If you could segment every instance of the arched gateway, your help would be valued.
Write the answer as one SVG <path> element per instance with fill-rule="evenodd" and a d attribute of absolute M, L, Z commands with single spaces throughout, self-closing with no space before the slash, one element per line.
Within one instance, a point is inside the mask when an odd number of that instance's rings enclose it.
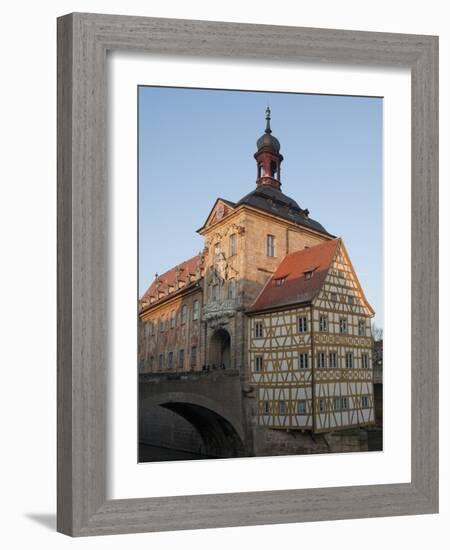
<path fill-rule="evenodd" d="M 208 365 L 212 368 L 223 368 L 225 369 L 230 367 L 230 359 L 231 337 L 227 330 L 222 328 L 214 331 L 210 339 L 209 352 Z"/>

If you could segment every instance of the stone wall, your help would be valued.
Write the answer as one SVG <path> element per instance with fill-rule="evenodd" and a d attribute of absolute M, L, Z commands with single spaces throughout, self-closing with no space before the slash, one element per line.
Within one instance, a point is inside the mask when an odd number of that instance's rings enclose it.
<path fill-rule="evenodd" d="M 256 456 L 279 456 L 284 455 L 323 454 L 341 452 L 360 452 L 368 450 L 368 438 L 367 431 L 363 429 L 355 429 L 314 435 L 307 431 L 303 432 L 295 430 L 290 431 L 255 427 L 255 452 Z"/>

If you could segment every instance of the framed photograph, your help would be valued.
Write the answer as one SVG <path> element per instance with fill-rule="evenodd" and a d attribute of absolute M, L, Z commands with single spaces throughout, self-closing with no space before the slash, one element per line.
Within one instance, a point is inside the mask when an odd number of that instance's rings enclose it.
<path fill-rule="evenodd" d="M 438 41 L 438 37 L 72 13 L 58 20 L 58 531 L 76 536 L 430 513 L 438 512 Z"/>

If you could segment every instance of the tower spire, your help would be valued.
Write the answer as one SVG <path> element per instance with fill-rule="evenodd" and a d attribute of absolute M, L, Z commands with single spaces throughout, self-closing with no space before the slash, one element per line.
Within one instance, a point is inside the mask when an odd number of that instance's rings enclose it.
<path fill-rule="evenodd" d="M 271 134 L 272 132 L 270 125 L 271 115 L 271 111 L 269 106 L 267 106 L 265 114 L 266 122 L 265 134 Z"/>
<path fill-rule="evenodd" d="M 271 111 L 268 105 L 265 112 L 266 125 L 265 132 L 257 141 L 257 151 L 254 156 L 257 162 L 257 177 L 256 182 L 258 186 L 263 185 L 268 185 L 279 190 L 281 186 L 281 178 L 280 169 L 283 158 L 280 152 L 280 144 L 277 138 L 273 136 L 270 124 L 271 118 Z"/>

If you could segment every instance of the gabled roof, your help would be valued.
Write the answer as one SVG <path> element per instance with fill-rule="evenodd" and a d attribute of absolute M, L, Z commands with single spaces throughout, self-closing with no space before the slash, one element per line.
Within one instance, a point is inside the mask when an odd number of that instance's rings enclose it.
<path fill-rule="evenodd" d="M 165 298 L 166 296 L 159 298 L 159 292 L 164 292 L 165 296 L 168 292 L 170 286 L 174 287 L 174 291 L 178 290 L 177 279 L 185 283 L 184 289 L 190 286 L 189 274 L 195 274 L 198 269 L 202 267 L 203 259 L 201 255 L 197 255 L 179 264 L 161 275 L 158 275 L 141 298 L 141 301 L 148 301 L 153 294 L 155 299 L 155 303 Z"/>
<path fill-rule="evenodd" d="M 319 293 L 323 285 L 341 239 L 333 239 L 317 245 L 288 254 L 281 262 L 276 271 L 268 281 L 253 304 L 247 311 L 247 314 L 285 306 L 312 302 Z M 313 272 L 312 277 L 308 278 L 304 277 L 306 272 Z M 281 283 L 277 286 L 276 280 Z"/>

